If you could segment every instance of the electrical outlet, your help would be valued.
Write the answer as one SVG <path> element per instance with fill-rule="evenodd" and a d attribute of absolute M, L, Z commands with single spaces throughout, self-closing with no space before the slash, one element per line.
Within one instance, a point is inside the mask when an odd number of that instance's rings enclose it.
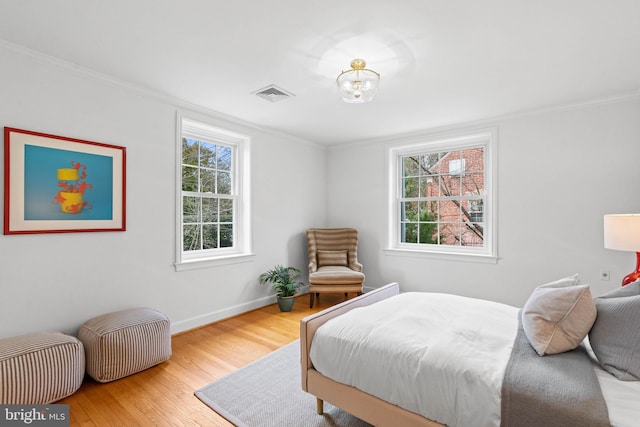
<path fill-rule="evenodd" d="M 603 281 L 609 281 L 610 279 L 610 270 L 601 270 L 600 275 L 600 280 Z"/>

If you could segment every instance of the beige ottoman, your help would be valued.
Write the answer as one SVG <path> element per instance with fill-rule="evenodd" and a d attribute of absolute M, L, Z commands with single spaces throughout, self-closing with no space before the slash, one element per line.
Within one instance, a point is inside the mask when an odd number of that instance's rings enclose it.
<path fill-rule="evenodd" d="M 80 328 L 78 337 L 84 345 L 86 354 L 86 372 L 97 381 L 102 383 L 112 381 L 142 371 L 166 360 L 171 356 L 171 347 L 170 324 L 169 319 L 164 314 L 149 308 L 135 308 L 106 314 L 88 320 Z"/>
<path fill-rule="evenodd" d="M 58 332 L 39 332 L 4 339 L 0 339 L 0 404 L 47 404 L 65 398 L 78 390 L 82 383 L 85 371 L 85 356 L 82 343 L 74 337 Z"/>

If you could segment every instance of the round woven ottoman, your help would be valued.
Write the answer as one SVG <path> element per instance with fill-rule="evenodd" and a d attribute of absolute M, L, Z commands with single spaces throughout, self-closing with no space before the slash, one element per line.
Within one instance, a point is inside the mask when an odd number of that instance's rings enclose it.
<path fill-rule="evenodd" d="M 103 383 L 113 381 L 149 368 L 166 360 L 171 356 L 170 322 L 166 315 L 150 308 L 135 308 L 126 310 L 104 314 L 91 319 L 84 323 L 79 330 L 78 337 L 84 345 L 86 354 L 86 372 L 95 380 Z"/>

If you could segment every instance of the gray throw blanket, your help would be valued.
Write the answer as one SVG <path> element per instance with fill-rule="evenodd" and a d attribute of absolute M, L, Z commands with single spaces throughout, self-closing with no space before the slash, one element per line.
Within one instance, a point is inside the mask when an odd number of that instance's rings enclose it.
<path fill-rule="evenodd" d="M 607 408 L 590 358 L 584 347 L 580 346 L 574 350 L 556 355 L 539 356 L 530 344 L 524 332 L 519 314 L 519 327 L 511 356 L 506 369 L 502 387 L 501 412 L 501 427 L 542 426 L 547 427 L 556 426 L 560 427 L 575 426 L 610 426 Z"/>

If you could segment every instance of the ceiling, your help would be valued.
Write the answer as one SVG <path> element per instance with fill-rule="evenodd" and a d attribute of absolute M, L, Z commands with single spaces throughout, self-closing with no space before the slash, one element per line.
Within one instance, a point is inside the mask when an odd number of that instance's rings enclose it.
<path fill-rule="evenodd" d="M 5 0 L 0 3 L 0 39 L 162 94 L 264 127 L 327 145 L 413 132 L 539 109 L 640 92 L 640 0 L 351 0 L 347 1 L 255 0 Z M 355 58 L 365 58 L 368 67 L 381 73 L 381 91 L 373 102 L 365 104 L 343 104 L 336 91 L 335 78 Z M 258 97 L 253 93 L 272 84 L 295 95 L 276 103 Z"/>

